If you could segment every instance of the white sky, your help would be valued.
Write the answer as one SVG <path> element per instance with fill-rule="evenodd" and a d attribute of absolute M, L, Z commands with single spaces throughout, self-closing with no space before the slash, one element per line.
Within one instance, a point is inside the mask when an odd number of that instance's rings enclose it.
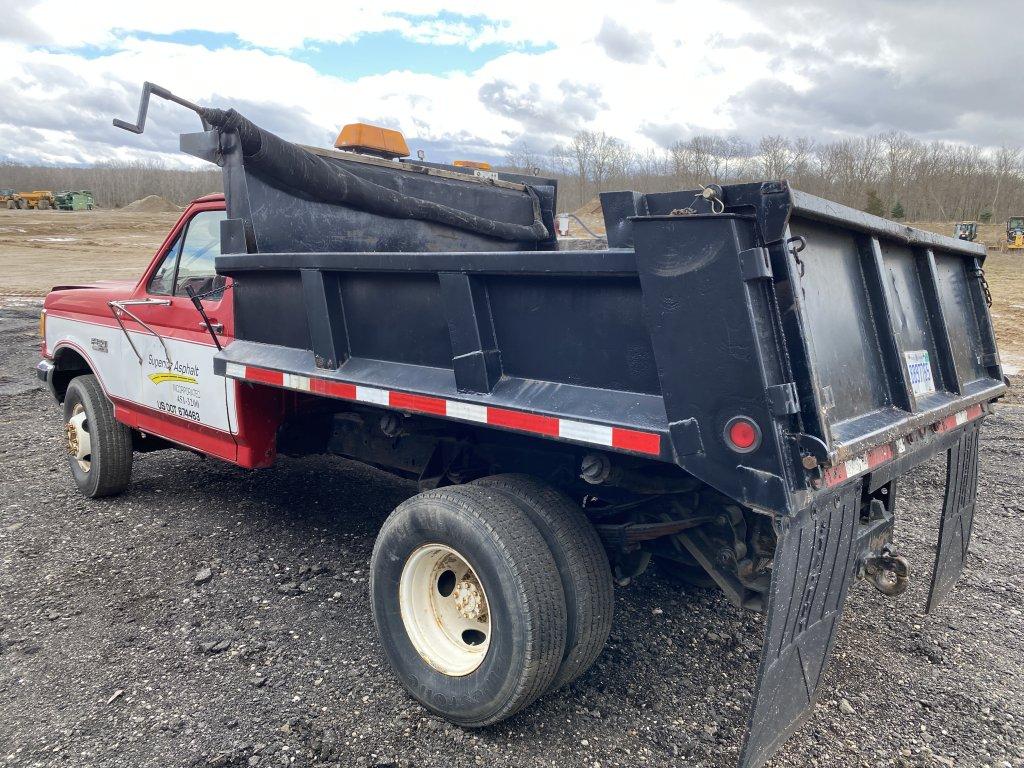
<path fill-rule="evenodd" d="M 497 156 L 519 141 L 544 149 L 582 127 L 606 131 L 642 149 L 706 131 L 739 132 L 749 137 L 771 132 L 825 136 L 898 128 L 918 135 L 993 145 L 1014 140 L 1018 106 L 998 111 L 1002 99 L 989 96 L 994 112 L 991 116 L 960 95 L 971 87 L 969 64 L 981 52 L 983 29 L 968 18 L 947 27 L 944 18 L 961 19 L 963 4 L 882 1 L 760 3 L 749 0 L 654 1 L 563 3 L 524 1 L 497 3 L 380 0 L 371 4 L 305 2 L 267 13 L 216 2 L 131 3 L 1 0 L 0 55 L 7 65 L 0 86 L 0 158 L 57 163 L 156 157 L 175 164 L 188 161 L 176 152 L 176 132 L 198 124 L 180 109 L 156 109 L 145 137 L 136 137 L 110 127 L 111 117 L 133 118 L 142 81 L 154 81 L 195 102 L 238 109 L 286 138 L 328 145 L 343 123 L 363 119 L 401 128 L 414 150 Z M 432 64 L 421 71 L 396 70 L 380 45 L 369 47 L 360 78 L 344 78 L 303 63 L 304 54 L 328 44 L 351 42 L 353 53 L 379 33 L 392 33 L 423 46 L 424 60 L 451 57 L 453 69 Z M 467 54 L 495 42 L 507 45 L 487 61 L 460 68 Z M 1017 79 L 988 86 L 1006 89 L 1018 81 L 1022 54 L 1012 51 L 1005 62 L 986 60 L 987 68 L 1015 66 Z M 923 4 L 932 10 L 930 32 L 907 28 Z M 206 48 L 191 30 L 238 36 Z M 942 99 L 945 67 L 952 98 Z M 145 39 L 174 33 L 176 42 Z"/>

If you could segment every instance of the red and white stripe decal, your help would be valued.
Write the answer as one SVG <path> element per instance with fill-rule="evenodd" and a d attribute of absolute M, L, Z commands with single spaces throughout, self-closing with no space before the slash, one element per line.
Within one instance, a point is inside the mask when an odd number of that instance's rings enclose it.
<path fill-rule="evenodd" d="M 387 407 L 403 411 L 420 413 L 501 427 L 523 432 L 570 440 L 655 456 L 661 452 L 661 435 L 626 428 L 582 422 L 550 416 L 428 396 L 358 385 L 326 379 L 298 375 L 228 362 L 225 373 L 228 377 L 332 397 Z"/>
<path fill-rule="evenodd" d="M 831 487 L 874 469 L 906 451 L 908 443 L 901 438 L 891 443 L 879 446 L 865 453 L 834 466 L 826 468 L 823 473 L 826 486 Z M 941 433 L 954 429 L 982 416 L 984 411 L 980 404 L 976 404 L 963 411 L 955 413 L 932 425 L 934 431 Z"/>

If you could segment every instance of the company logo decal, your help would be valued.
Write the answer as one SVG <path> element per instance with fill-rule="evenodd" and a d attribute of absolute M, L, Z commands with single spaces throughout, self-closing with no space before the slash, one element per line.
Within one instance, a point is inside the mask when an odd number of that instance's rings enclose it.
<path fill-rule="evenodd" d="M 149 374 L 148 377 L 154 384 L 160 384 L 170 382 L 176 383 L 197 384 L 197 379 L 192 376 L 175 373 L 162 372 Z"/>

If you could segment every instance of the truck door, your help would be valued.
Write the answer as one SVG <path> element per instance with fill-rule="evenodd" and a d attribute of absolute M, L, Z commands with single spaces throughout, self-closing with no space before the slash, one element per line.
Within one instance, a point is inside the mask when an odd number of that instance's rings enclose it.
<path fill-rule="evenodd" d="M 225 278 L 215 275 L 214 260 L 220 251 L 220 223 L 227 214 L 218 204 L 199 206 L 183 224 L 176 237 L 137 288 L 135 300 L 127 308 L 138 321 L 126 321 L 134 347 L 125 344 L 126 365 L 137 369 L 139 402 L 148 410 L 145 419 L 153 433 L 232 461 L 236 455 L 235 387 L 232 381 L 214 374 L 213 358 L 217 350 L 205 323 L 188 296 L 187 287 L 204 297 L 201 302 L 223 346 L 232 338 L 232 295 Z"/>

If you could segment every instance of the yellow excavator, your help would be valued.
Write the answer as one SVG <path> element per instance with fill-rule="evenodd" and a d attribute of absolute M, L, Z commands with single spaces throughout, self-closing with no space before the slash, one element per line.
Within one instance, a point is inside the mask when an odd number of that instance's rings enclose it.
<path fill-rule="evenodd" d="M 1007 248 L 1011 250 L 1017 250 L 1024 249 L 1024 216 L 1014 216 L 1007 219 L 1006 228 Z"/>

